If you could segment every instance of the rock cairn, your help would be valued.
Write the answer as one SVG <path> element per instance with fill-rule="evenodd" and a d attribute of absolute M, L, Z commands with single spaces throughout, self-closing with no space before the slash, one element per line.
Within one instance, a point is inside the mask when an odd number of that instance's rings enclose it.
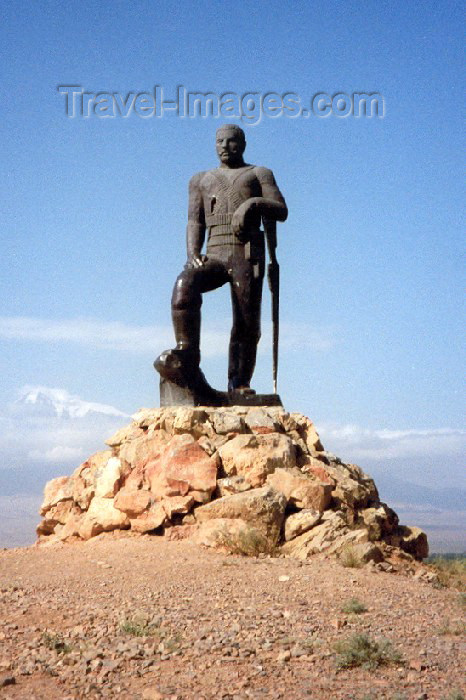
<path fill-rule="evenodd" d="M 111 530 L 128 530 L 136 534 L 154 533 L 174 539 L 190 537 L 203 546 L 249 554 L 278 552 L 301 560 L 316 555 L 355 556 L 360 563 L 389 561 L 394 557 L 419 560 L 428 555 L 427 536 L 416 527 L 400 526 L 396 513 L 380 500 L 374 481 L 357 466 L 345 463 L 324 449 L 312 422 L 302 414 L 286 412 L 283 408 L 234 407 L 230 408 L 176 407 L 170 408 L 142 409 L 133 416 L 133 421 L 106 441 L 109 449 L 95 453 L 69 476 L 58 477 L 47 483 L 40 512 L 43 518 L 37 529 L 40 542 L 65 542 L 88 539 Z"/>

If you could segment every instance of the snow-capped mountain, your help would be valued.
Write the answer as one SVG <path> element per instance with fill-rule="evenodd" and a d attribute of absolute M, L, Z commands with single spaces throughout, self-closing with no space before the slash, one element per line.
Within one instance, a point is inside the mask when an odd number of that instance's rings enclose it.
<path fill-rule="evenodd" d="M 125 413 L 109 405 L 84 401 L 80 397 L 69 394 L 66 390 L 40 386 L 25 386 L 18 400 L 13 403 L 14 413 L 22 412 L 30 416 L 69 418 L 85 418 L 97 414 L 112 417 L 129 417 Z"/>

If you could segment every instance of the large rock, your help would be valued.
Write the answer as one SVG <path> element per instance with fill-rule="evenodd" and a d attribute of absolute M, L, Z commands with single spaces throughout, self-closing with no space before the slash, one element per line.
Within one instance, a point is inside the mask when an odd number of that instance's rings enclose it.
<path fill-rule="evenodd" d="M 307 509 L 294 513 L 293 513 L 286 518 L 284 528 L 284 535 L 285 541 L 289 541 L 311 529 L 321 521 L 322 513 L 318 510 Z"/>
<path fill-rule="evenodd" d="M 144 534 L 157 529 L 163 525 L 167 518 L 166 511 L 162 503 L 153 503 L 149 510 L 144 512 L 138 518 L 130 520 L 131 530 L 140 534 Z"/>
<path fill-rule="evenodd" d="M 318 481 L 303 473 L 297 468 L 279 468 L 267 476 L 267 483 L 277 490 L 283 493 L 289 503 L 299 508 L 312 509 L 320 512 L 326 509 L 330 502 L 333 487 L 329 484 Z"/>
<path fill-rule="evenodd" d="M 211 415 L 210 419 L 214 430 L 217 435 L 227 435 L 233 433 L 240 433 L 245 432 L 245 426 L 243 418 L 234 411 L 228 411 L 219 411 Z"/>
<path fill-rule="evenodd" d="M 400 526 L 397 533 L 390 537 L 390 542 L 394 545 L 401 548 L 405 552 L 411 555 L 417 560 L 421 560 L 427 557 L 429 553 L 428 543 L 426 534 L 419 527 L 409 526 Z"/>
<path fill-rule="evenodd" d="M 119 455 L 121 461 L 127 464 L 131 470 L 144 467 L 149 462 L 158 458 L 170 441 L 170 434 L 161 429 L 151 434 L 144 433 L 135 439 L 126 442 L 120 446 Z"/>
<path fill-rule="evenodd" d="M 38 535 L 51 535 L 58 524 L 63 525 L 74 515 L 80 515 L 81 511 L 72 500 L 64 500 L 59 502 L 47 510 L 43 521 L 38 526 L 36 531 Z"/>
<path fill-rule="evenodd" d="M 295 425 L 298 432 L 305 444 L 309 452 L 323 451 L 323 447 L 320 438 L 312 421 L 304 415 L 297 413 L 292 413 L 289 418 L 290 426 Z"/>
<path fill-rule="evenodd" d="M 72 490 L 72 497 L 82 510 L 87 510 L 94 495 L 96 490 L 96 483 L 105 470 L 107 465 L 113 454 L 111 450 L 104 450 L 96 453 L 91 456 L 74 471 L 70 481 L 70 487 Z"/>
<path fill-rule="evenodd" d="M 95 496 L 103 498 L 113 498 L 117 492 L 120 484 L 120 479 L 122 475 L 120 458 L 115 457 L 111 457 L 106 463 L 100 472 L 96 475 L 95 484 Z"/>
<path fill-rule="evenodd" d="M 210 496 L 216 488 L 218 461 L 215 456 L 210 457 L 190 435 L 175 435 L 158 457 L 146 465 L 144 479 L 154 497 L 159 500 L 165 497 L 187 495 L 189 491 L 204 492 Z"/>
<path fill-rule="evenodd" d="M 228 476 L 241 475 L 255 488 L 261 486 L 265 483 L 268 474 L 273 472 L 280 467 L 292 467 L 296 464 L 295 449 L 290 437 L 277 433 L 253 435 L 249 434 L 238 435 L 219 448 L 219 453 L 224 471 Z"/>
<path fill-rule="evenodd" d="M 152 501 L 151 494 L 148 490 L 134 490 L 126 488 L 122 488 L 115 497 L 114 502 L 115 508 L 127 514 L 131 518 L 135 518 L 146 510 Z"/>
<path fill-rule="evenodd" d="M 71 498 L 71 494 L 69 486 L 69 477 L 65 476 L 57 477 L 47 482 L 44 491 L 44 496 L 42 504 L 40 508 L 40 514 L 44 515 L 52 508 L 60 502 Z"/>
<path fill-rule="evenodd" d="M 195 513 L 196 521 L 200 523 L 214 519 L 239 519 L 251 524 L 272 542 L 278 542 L 285 512 L 286 498 L 279 492 L 269 486 L 235 494 L 218 499 L 196 509 Z"/>
<path fill-rule="evenodd" d="M 347 533 L 348 529 L 346 521 L 342 512 L 338 511 L 334 512 L 329 511 L 323 515 L 322 522 L 303 534 L 285 543 L 282 547 L 282 552 L 295 558 L 304 560 L 317 553 L 323 552 L 327 549 L 339 538 Z"/>
<path fill-rule="evenodd" d="M 367 508 L 359 511 L 359 522 L 363 524 L 367 529 L 369 533 L 369 539 L 373 541 L 380 540 L 383 536 L 392 534 L 398 527 L 398 517 L 394 511 L 382 503 L 378 508 Z"/>
<path fill-rule="evenodd" d="M 118 529 L 126 529 L 130 527 L 130 523 L 126 514 L 114 507 L 113 500 L 105 497 L 94 497 L 79 527 L 79 534 L 82 539 L 86 540 L 103 532 Z"/>
<path fill-rule="evenodd" d="M 253 433 L 260 434 L 267 434 L 281 431 L 281 424 L 274 415 L 265 408 L 252 408 L 245 417 L 246 424 Z"/>
<path fill-rule="evenodd" d="M 335 487 L 332 493 L 332 496 L 338 507 L 355 510 L 356 509 L 379 504 L 379 499 L 377 490 L 374 482 L 358 465 L 346 464 L 339 462 L 333 462 L 324 467 L 325 471 L 335 482 Z"/>

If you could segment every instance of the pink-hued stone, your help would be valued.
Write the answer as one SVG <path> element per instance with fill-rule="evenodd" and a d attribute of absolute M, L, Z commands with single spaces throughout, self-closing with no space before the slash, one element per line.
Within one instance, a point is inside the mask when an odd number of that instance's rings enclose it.
<path fill-rule="evenodd" d="M 187 514 L 191 510 L 195 503 L 195 500 L 191 494 L 187 496 L 178 496 L 166 498 L 163 499 L 162 504 L 167 515 L 168 519 L 171 519 L 173 514 Z"/>
<path fill-rule="evenodd" d="M 151 502 L 151 495 L 149 491 L 145 490 L 133 490 L 126 488 L 122 488 L 117 494 L 114 500 L 115 508 L 127 514 L 131 518 L 137 517 L 148 508 Z"/>
<path fill-rule="evenodd" d="M 161 503 L 154 503 L 149 509 L 136 519 L 131 519 L 130 522 L 132 531 L 142 534 L 156 529 L 164 523 L 166 519 L 166 512 Z"/>
<path fill-rule="evenodd" d="M 194 441 L 187 435 L 175 435 L 160 456 L 148 464 L 145 470 L 145 479 L 152 493 L 157 500 L 169 496 L 186 495 L 190 490 L 211 493 L 215 490 L 218 461 L 216 457 L 211 457 Z"/>
<path fill-rule="evenodd" d="M 325 468 L 325 466 L 321 464 L 315 464 L 319 460 L 314 460 L 310 457 L 309 462 L 304 463 L 301 467 L 302 471 L 311 475 L 315 477 L 323 483 L 326 483 L 335 486 L 335 480 L 333 479 Z"/>
<path fill-rule="evenodd" d="M 329 505 L 333 486 L 321 482 L 304 474 L 297 468 L 291 469 L 278 469 L 267 477 L 267 483 L 277 490 L 284 494 L 288 501 L 299 508 L 306 509 L 312 509 L 321 512 Z"/>

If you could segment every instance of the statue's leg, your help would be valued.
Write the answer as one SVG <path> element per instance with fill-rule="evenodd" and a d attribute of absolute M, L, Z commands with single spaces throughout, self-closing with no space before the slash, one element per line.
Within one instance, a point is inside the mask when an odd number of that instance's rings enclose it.
<path fill-rule="evenodd" d="M 223 263 L 216 260 L 208 260 L 202 267 L 196 268 L 187 266 L 178 277 L 174 286 L 171 305 L 173 325 L 177 344 L 175 349 L 182 352 L 188 358 L 191 363 L 199 365 L 200 361 L 200 336 L 202 293 L 215 289 L 224 284 L 228 281 L 228 274 Z"/>
<path fill-rule="evenodd" d="M 187 265 L 176 281 L 172 297 L 172 316 L 177 345 L 174 349 L 165 351 L 156 359 L 154 366 L 163 378 L 180 386 L 189 388 L 198 399 L 215 406 L 220 396 L 208 383 L 200 369 L 200 334 L 202 293 L 218 287 L 228 281 L 228 272 L 222 262 L 213 260 L 207 262 L 201 267 L 197 268 Z"/>
<path fill-rule="evenodd" d="M 257 346 L 261 335 L 260 322 L 263 279 L 263 260 L 248 260 L 238 257 L 233 270 L 231 289 L 233 316 L 233 325 L 230 338 L 228 384 L 229 391 L 249 389 L 256 362 Z"/>
<path fill-rule="evenodd" d="M 176 342 L 176 350 L 180 351 L 180 355 L 185 357 L 186 362 L 194 366 L 199 366 L 200 360 L 200 332 L 202 296 L 201 291 L 202 269 L 194 268 L 185 268 L 176 280 L 173 291 L 171 304 L 172 318 Z"/>

